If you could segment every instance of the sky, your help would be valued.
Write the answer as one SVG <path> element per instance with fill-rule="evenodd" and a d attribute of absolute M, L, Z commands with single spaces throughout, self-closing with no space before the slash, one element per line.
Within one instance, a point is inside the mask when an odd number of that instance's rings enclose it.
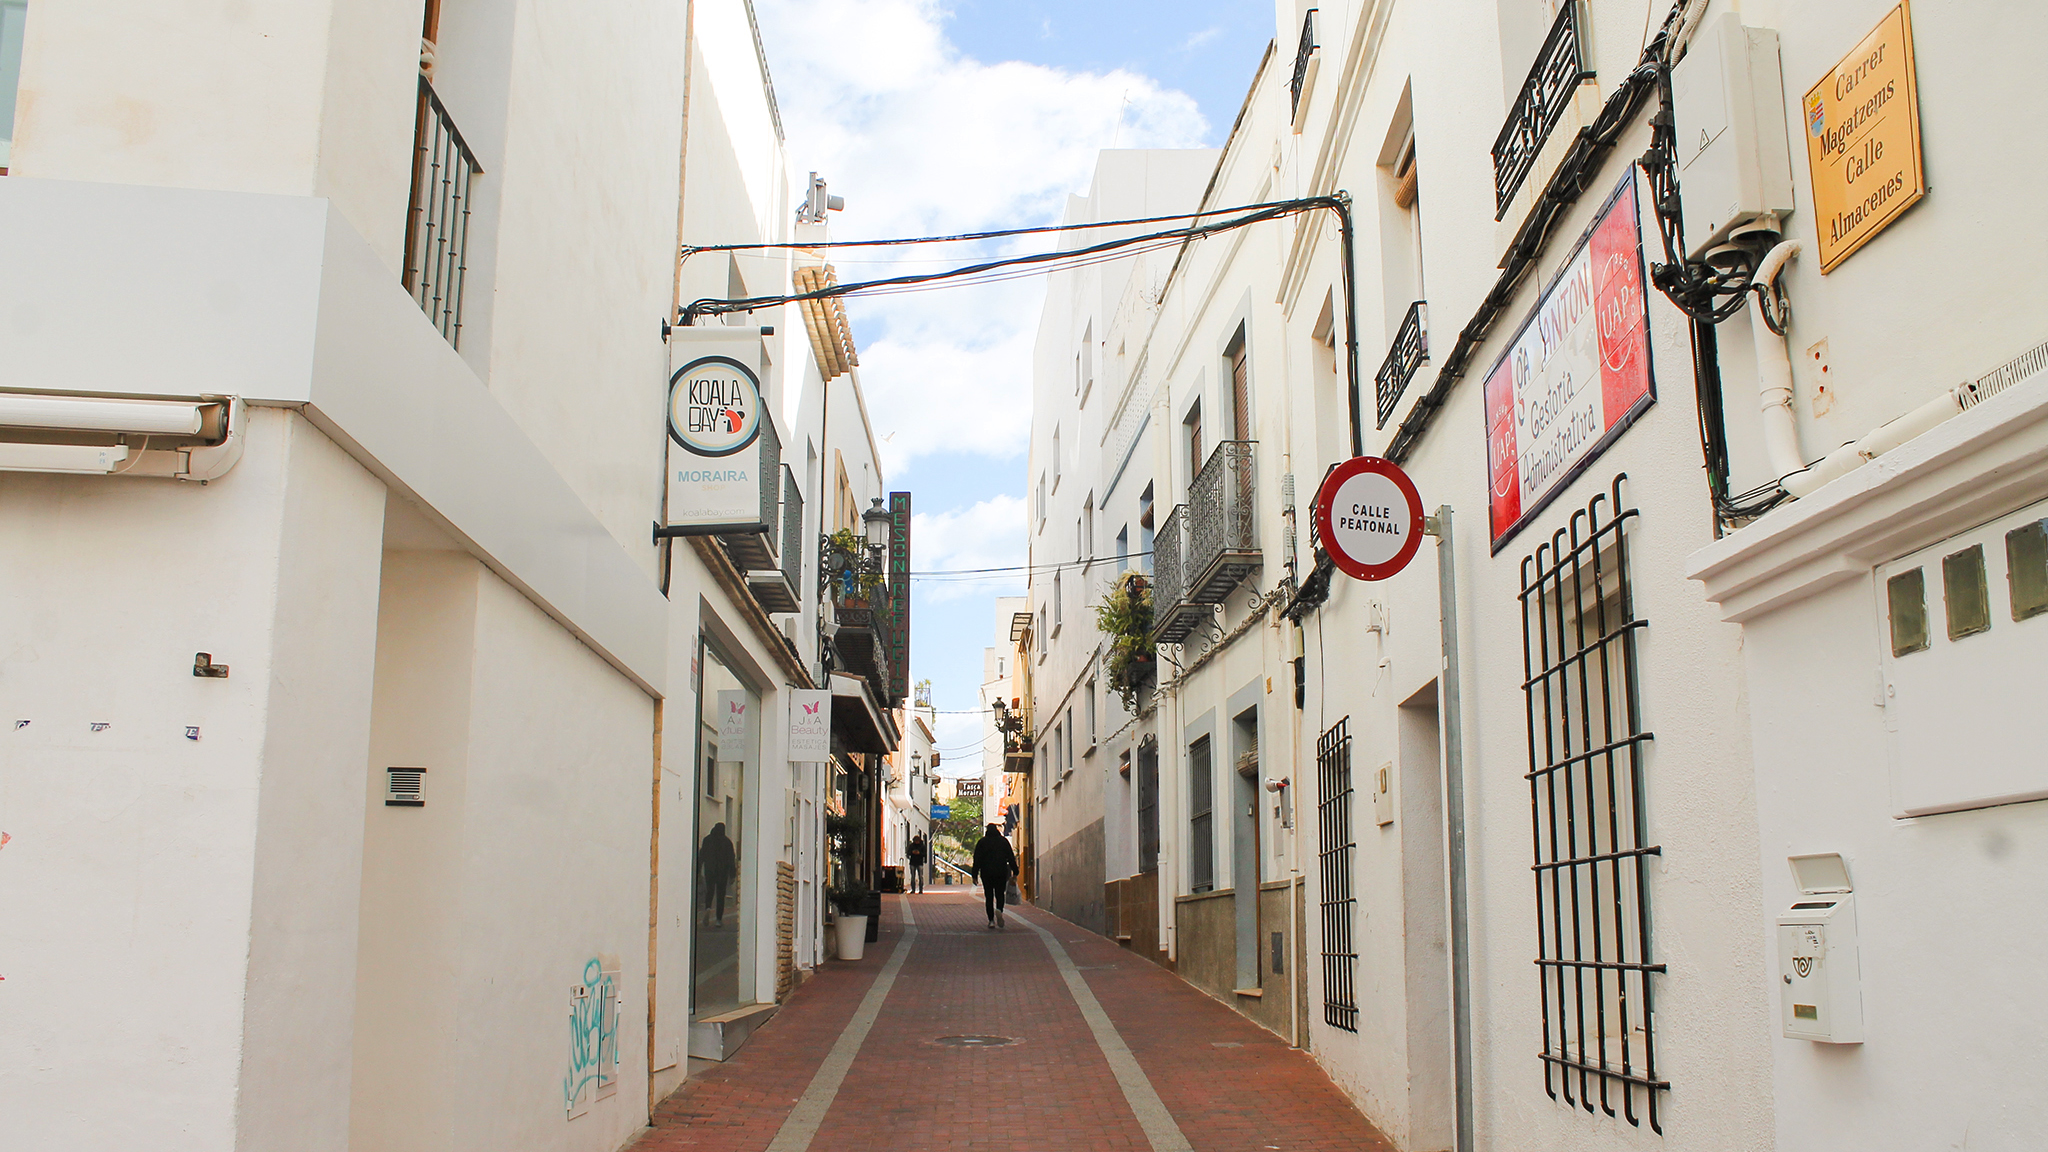
<path fill-rule="evenodd" d="M 1220 147 L 1274 30 L 1273 8 L 1253 0 L 1093 0 L 755 0 L 792 166 L 799 180 L 815 169 L 847 203 L 831 220 L 834 240 L 942 234 L 1058 223 L 1068 195 L 1087 192 L 1097 151 L 1108 147 Z M 888 487 L 913 493 L 912 572 L 1021 566 L 1026 563 L 1025 456 L 1029 432 L 1031 355 L 1043 297 L 1043 280 L 1031 276 L 994 285 L 847 300 Z M 978 703 L 983 649 L 995 642 L 994 599 L 1025 592 L 1017 572 L 989 578 L 912 577 L 912 678 L 931 681 L 945 775 L 978 767 L 981 730 Z M 841 282 L 938 269 L 960 258 L 1051 247 L 1026 239 L 1001 247 L 871 250 L 834 256 Z"/>

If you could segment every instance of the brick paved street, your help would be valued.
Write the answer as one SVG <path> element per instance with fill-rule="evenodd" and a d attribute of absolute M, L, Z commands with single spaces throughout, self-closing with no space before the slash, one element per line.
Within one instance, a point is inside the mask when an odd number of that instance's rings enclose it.
<path fill-rule="evenodd" d="M 1018 921 L 1027 918 L 1056 935 L 1185 1138 L 1199 1152 L 1347 1150 L 1392 1150 L 1308 1057 L 1173 976 L 1091 933 L 1036 910 L 1013 914 L 1004 933 L 986 930 L 978 893 L 942 889 L 912 898 L 916 931 L 906 961 L 809 1146 L 819 1152 L 866 1150 L 1149 1150 L 1153 1146 L 1042 937 Z M 658 1109 L 654 1126 L 633 1152 L 758 1152 L 769 1147 L 904 936 L 903 897 L 888 896 L 880 939 L 859 963 L 828 962 L 730 1062 L 697 1065 L 689 1082 Z M 1016 1043 L 976 1049 L 941 1044 L 949 1036 L 1013 1037 Z"/>

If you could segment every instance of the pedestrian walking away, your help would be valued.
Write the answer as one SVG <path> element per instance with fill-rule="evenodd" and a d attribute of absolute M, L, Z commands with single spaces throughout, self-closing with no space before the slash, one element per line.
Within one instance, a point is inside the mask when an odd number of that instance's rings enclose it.
<path fill-rule="evenodd" d="M 737 849 L 729 836 L 725 822 L 718 822 L 704 839 L 700 847 L 698 864 L 705 912 L 715 912 L 715 923 L 722 926 L 728 889 L 738 874 Z"/>
<path fill-rule="evenodd" d="M 924 890 L 925 874 L 928 852 L 925 838 L 922 833 L 917 833 L 911 840 L 907 849 L 908 869 L 908 891 L 913 894 L 921 894 Z"/>
<path fill-rule="evenodd" d="M 1005 895 L 1011 881 L 1019 871 L 1017 858 L 1013 848 L 997 824 L 989 823 L 974 848 L 971 876 L 978 879 L 984 889 L 989 928 L 1004 928 Z"/>

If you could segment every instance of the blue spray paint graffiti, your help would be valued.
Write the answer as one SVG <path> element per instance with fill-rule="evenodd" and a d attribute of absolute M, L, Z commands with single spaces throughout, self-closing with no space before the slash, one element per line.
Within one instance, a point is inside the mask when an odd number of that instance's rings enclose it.
<path fill-rule="evenodd" d="M 569 1012 L 570 1042 L 568 1069 L 562 1085 L 566 1117 L 573 1118 L 586 1111 L 591 1100 L 606 1097 L 616 1092 L 620 1059 L 619 1038 L 618 968 L 616 958 L 595 956 L 585 963 L 581 983 L 572 987 Z"/>

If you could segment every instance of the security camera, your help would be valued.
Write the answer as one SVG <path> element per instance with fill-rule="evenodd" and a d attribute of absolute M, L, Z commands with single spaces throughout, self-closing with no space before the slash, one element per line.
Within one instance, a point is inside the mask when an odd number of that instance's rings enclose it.
<path fill-rule="evenodd" d="M 1276 779 L 1268 779 L 1265 783 L 1265 787 L 1267 791 L 1276 793 L 1288 787 L 1290 783 L 1290 778 L 1283 777 Z"/>

